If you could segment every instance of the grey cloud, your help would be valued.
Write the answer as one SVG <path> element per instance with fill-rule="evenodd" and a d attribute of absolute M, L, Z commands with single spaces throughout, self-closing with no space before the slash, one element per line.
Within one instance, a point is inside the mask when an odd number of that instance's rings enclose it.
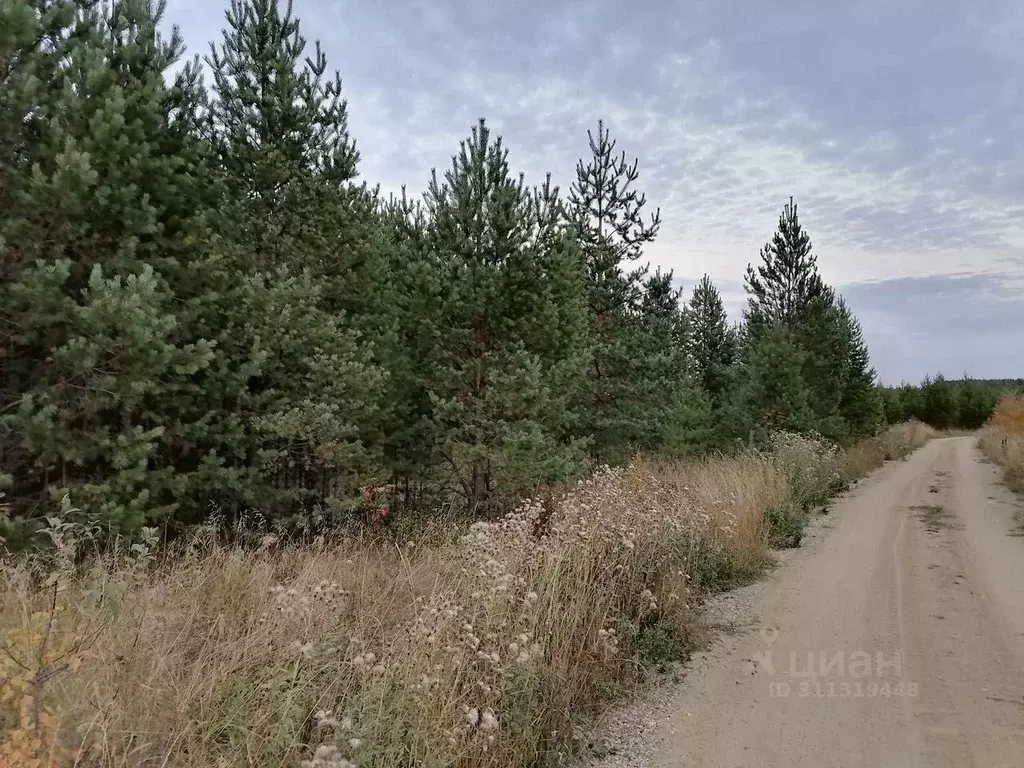
<path fill-rule="evenodd" d="M 918 381 L 925 375 L 941 372 L 948 377 L 957 377 L 966 372 L 975 377 L 1019 377 L 1024 375 L 1024 292 L 1020 273 L 1012 274 L 970 274 L 933 276 L 860 283 L 842 286 L 841 292 L 862 322 L 875 365 L 883 382 L 894 384 L 903 380 Z"/>
<path fill-rule="evenodd" d="M 473 123 L 483 115 L 506 140 L 514 167 L 535 183 L 549 170 L 564 187 L 586 145 L 586 130 L 603 116 L 630 155 L 640 156 L 642 183 L 653 206 L 661 206 L 665 224 L 649 258 L 687 280 L 707 270 L 717 282 L 736 282 L 773 230 L 783 203 L 795 194 L 827 279 L 852 285 L 852 304 L 863 303 L 864 323 L 884 376 L 918 375 L 934 363 L 979 359 L 989 337 L 1024 348 L 1006 323 L 1019 304 L 1000 298 L 989 309 L 1010 315 L 969 315 L 957 324 L 924 297 L 952 273 L 992 273 L 983 280 L 1006 284 L 1024 274 L 1024 50 L 1024 10 L 1017 0 L 987 0 L 973 4 L 943 0 L 866 0 L 859 2 L 704 0 L 686 4 L 648 0 L 628 9 L 613 0 L 511 0 L 502 4 L 454 0 L 380 2 L 297 0 L 295 8 L 308 38 L 321 38 L 332 65 L 341 71 L 350 103 L 351 127 L 362 151 L 364 176 L 392 191 L 405 182 L 413 192 L 423 189 L 431 166 L 444 168 Z M 222 24 L 223 3 L 171 0 L 168 20 L 180 23 L 191 50 L 203 52 Z M 962 291 L 963 302 L 977 301 L 979 284 L 959 274 L 941 289 Z M 742 291 L 724 291 L 732 312 L 742 306 Z M 865 281 L 899 275 L 926 282 Z M 901 340 L 918 339 L 911 350 Z M 984 328 L 999 319 L 1000 330 Z"/>

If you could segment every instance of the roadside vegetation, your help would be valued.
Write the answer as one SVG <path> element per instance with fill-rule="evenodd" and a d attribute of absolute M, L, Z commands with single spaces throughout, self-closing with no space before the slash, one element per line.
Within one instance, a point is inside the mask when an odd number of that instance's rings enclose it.
<path fill-rule="evenodd" d="M 51 521 L 49 551 L 0 564 L 0 765 L 37 766 L 365 766 L 493 766 L 560 765 L 579 748 L 589 722 L 605 703 L 643 681 L 646 669 L 682 660 L 699 636 L 698 607 L 706 594 L 753 579 L 770 560 L 770 545 L 790 545 L 812 513 L 849 479 L 921 445 L 930 434 L 918 425 L 905 425 L 842 452 L 820 440 L 778 433 L 767 447 L 732 456 L 652 463 L 638 457 L 626 467 L 601 469 L 557 499 L 527 499 L 512 513 L 490 522 L 436 521 L 433 529 L 407 539 L 367 532 L 253 546 L 220 540 L 217 527 L 198 528 L 160 552 L 143 543 L 95 549 L 94 533 L 82 525 Z"/>
<path fill-rule="evenodd" d="M 885 417 L 860 326 L 849 307 L 820 273 L 809 235 L 791 199 L 746 274 L 747 307 L 740 324 L 730 323 L 718 290 L 708 277 L 683 290 L 672 274 L 648 268 L 644 249 L 658 238 L 662 218 L 643 195 L 640 169 L 603 124 L 580 138 L 581 159 L 566 158 L 564 193 L 542 178 L 529 187 L 513 166 L 513 149 L 482 120 L 427 179 L 422 195 L 387 197 L 362 180 L 340 80 L 286 6 L 269 0 L 235 1 L 205 63 L 183 61 L 182 39 L 157 33 L 159 7 L 139 0 L 4 0 L 0 8 L 0 462 L 1 534 L 11 550 L 44 546 L 48 516 L 99 527 L 108 540 L 156 535 L 167 542 L 210 520 L 282 537 L 303 536 L 357 520 L 403 526 L 451 513 L 494 519 L 540 488 L 574 482 L 602 465 L 623 466 L 635 454 L 676 458 L 762 445 L 772 432 L 817 433 L 840 445 L 875 433 Z"/>
<path fill-rule="evenodd" d="M 939 432 L 930 426 L 919 421 L 910 421 L 888 428 L 873 438 L 859 441 L 848 448 L 845 453 L 844 462 L 847 478 L 851 480 L 865 476 L 888 461 L 903 458 L 932 439 L 940 436 Z"/>
<path fill-rule="evenodd" d="M 1024 394 L 1006 395 L 999 403 L 984 429 L 980 432 L 979 443 L 986 456 L 1000 466 L 1007 486 L 1018 492 L 1024 492 Z"/>
<path fill-rule="evenodd" d="M 965 375 L 962 379 L 948 379 L 940 374 L 925 378 L 919 385 L 903 384 L 898 387 L 881 387 L 880 391 L 887 423 L 901 423 L 912 420 L 924 422 L 936 429 L 951 431 L 972 431 L 981 428 L 992 415 L 1000 399 L 1008 394 L 1024 390 L 1024 379 L 973 379 Z"/>
<path fill-rule="evenodd" d="M 856 316 L 823 274 L 792 198 L 745 275 L 747 305 L 739 323 L 729 322 L 719 290 L 706 275 L 685 293 L 672 274 L 650 269 L 644 255 L 662 225 L 641 191 L 640 172 L 601 121 L 586 137 L 564 194 L 546 179 L 528 187 L 504 141 L 481 119 L 419 197 L 385 195 L 362 179 L 340 78 L 317 45 L 307 45 L 290 7 L 270 0 L 235 0 L 205 62 L 185 61 L 178 33 L 159 35 L 163 5 L 136 0 L 0 0 L 0 768 L 58 766 L 542 766 L 566 760 L 595 709 L 643 679 L 646 668 L 684 658 L 697 632 L 696 610 L 706 594 L 755 578 L 774 547 L 796 546 L 813 511 L 850 481 L 927 441 L 930 429 L 886 405 Z"/>

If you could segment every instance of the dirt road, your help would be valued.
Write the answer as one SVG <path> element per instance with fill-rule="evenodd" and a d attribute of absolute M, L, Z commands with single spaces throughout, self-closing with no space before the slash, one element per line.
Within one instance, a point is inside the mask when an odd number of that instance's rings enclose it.
<path fill-rule="evenodd" d="M 695 668 L 673 701 L 671 715 L 658 724 L 659 738 L 649 764 L 658 768 L 720 767 L 724 768 L 856 766 L 871 767 L 1024 768 L 1024 543 L 1013 515 L 1016 502 L 996 481 L 996 470 L 981 461 L 971 437 L 936 440 L 906 460 L 886 466 L 834 505 L 830 527 L 772 575 L 755 600 L 753 622 Z"/>

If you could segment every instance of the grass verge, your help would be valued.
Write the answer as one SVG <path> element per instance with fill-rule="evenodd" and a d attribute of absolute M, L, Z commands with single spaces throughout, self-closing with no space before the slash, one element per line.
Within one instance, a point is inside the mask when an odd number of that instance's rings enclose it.
<path fill-rule="evenodd" d="M 940 434 L 934 428 L 915 420 L 891 427 L 874 438 L 859 441 L 846 451 L 844 463 L 844 475 L 851 480 L 865 476 L 889 460 L 902 459 Z"/>
<path fill-rule="evenodd" d="M 979 446 L 985 455 L 1002 468 L 1005 483 L 1012 490 L 1024 493 L 1024 395 L 1006 396 L 1001 400 L 988 423 L 979 435 Z"/>
<path fill-rule="evenodd" d="M 754 578 L 766 566 L 770 545 L 793 543 L 812 509 L 854 477 L 928 439 L 925 431 L 912 424 L 843 453 L 816 440 L 782 434 L 764 451 L 666 464 L 637 460 L 628 468 L 603 470 L 574 487 L 553 509 L 532 499 L 498 522 L 481 522 L 443 537 L 407 541 L 349 538 L 300 546 L 230 547 L 200 535 L 163 554 L 143 546 L 82 560 L 80 550 L 89 543 L 71 525 L 53 528 L 54 549 L 46 559 L 7 559 L 0 570 L 0 766 L 308 766 L 312 768 L 439 766 L 458 768 L 560 765 L 577 749 L 592 718 L 604 705 L 644 679 L 644 669 L 683 658 L 695 642 L 697 608 L 704 595 Z"/>

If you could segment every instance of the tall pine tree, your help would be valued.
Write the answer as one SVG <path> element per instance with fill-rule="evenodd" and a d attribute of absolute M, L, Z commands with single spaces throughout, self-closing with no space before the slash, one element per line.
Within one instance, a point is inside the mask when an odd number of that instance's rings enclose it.
<path fill-rule="evenodd" d="M 780 333 L 801 353 L 803 382 L 808 394 L 807 401 L 813 417 L 810 427 L 833 439 L 843 439 L 850 435 L 850 426 L 843 414 L 844 396 L 851 363 L 856 364 L 851 347 L 854 333 L 834 292 L 821 278 L 809 236 L 800 223 L 796 206 L 791 199 L 780 218 L 778 228 L 772 239 L 762 250 L 758 267 L 748 266 L 745 284 L 749 304 L 745 313 L 747 343 L 755 345 L 771 328 Z"/>
<path fill-rule="evenodd" d="M 791 197 L 780 218 L 778 227 L 771 241 L 761 249 L 759 266 L 748 265 L 745 282 L 748 299 L 746 320 L 752 332 L 756 334 L 762 325 L 781 325 L 791 331 L 804 322 L 822 300 L 828 300 L 828 289 L 819 275 L 810 237 L 800 224 L 796 205 Z"/>
<path fill-rule="evenodd" d="M 220 284 L 211 295 L 210 313 L 220 314 L 218 379 L 209 388 L 223 399 L 210 405 L 227 439 L 214 447 L 218 455 L 243 469 L 243 480 L 237 491 L 221 499 L 230 513 L 252 508 L 274 517 L 326 507 L 352 506 L 362 483 L 376 478 L 378 465 L 368 447 L 378 426 L 376 412 L 384 374 L 373 358 L 371 339 L 381 327 L 374 321 L 379 256 L 374 202 L 367 189 L 354 184 L 358 155 L 347 129 L 347 111 L 338 74 L 328 75 L 326 58 L 317 42 L 312 57 L 304 57 L 306 46 L 290 4 L 282 8 L 273 0 L 235 0 L 227 14 L 228 28 L 207 59 L 215 78 L 209 125 L 224 194 L 221 224 Z"/>
<path fill-rule="evenodd" d="M 165 40 L 157 31 L 162 9 L 137 0 L 123 0 L 104 6 L 14 0 L 4 4 L 2 55 L 5 63 L 0 114 L 3 211 L 0 222 L 3 276 L 0 298 L 3 371 L 0 435 L 5 470 L 11 473 L 13 513 L 30 520 L 41 515 L 52 499 L 69 493 L 74 504 L 106 527 L 129 531 L 175 513 L 178 507 L 176 461 L 180 435 L 176 389 L 211 364 L 211 344 L 181 331 L 173 289 L 177 265 L 188 258 L 193 242 L 190 219 L 196 185 L 190 139 L 180 118 L 198 98 L 188 69 L 169 87 L 164 75 L 183 50 L 176 29 Z"/>
<path fill-rule="evenodd" d="M 646 268 L 633 266 L 642 256 L 644 246 L 654 241 L 660 227 L 660 211 L 645 217 L 646 197 L 635 187 L 639 176 L 637 160 L 630 163 L 600 121 L 596 133 L 588 132 L 590 158 L 579 161 L 569 197 L 570 214 L 585 253 L 594 350 L 583 412 L 586 416 L 585 431 L 593 436 L 592 453 L 599 461 L 621 462 L 653 431 L 647 422 L 654 417 L 649 399 L 642 393 L 645 361 L 638 358 L 637 339 Z"/>
<path fill-rule="evenodd" d="M 440 449 L 471 511 L 485 513 L 494 510 L 511 494 L 524 491 L 538 483 L 569 479 L 581 468 L 583 443 L 572 438 L 567 420 L 588 360 L 584 303 L 578 300 L 583 267 L 580 254 L 559 223 L 553 189 L 546 188 L 533 193 L 510 171 L 507 151 L 482 120 L 462 146 L 442 180 L 434 174 L 427 195 L 428 218 L 427 241 L 439 275 L 437 301 L 430 320 L 437 344 L 428 389 L 433 402 Z"/>

